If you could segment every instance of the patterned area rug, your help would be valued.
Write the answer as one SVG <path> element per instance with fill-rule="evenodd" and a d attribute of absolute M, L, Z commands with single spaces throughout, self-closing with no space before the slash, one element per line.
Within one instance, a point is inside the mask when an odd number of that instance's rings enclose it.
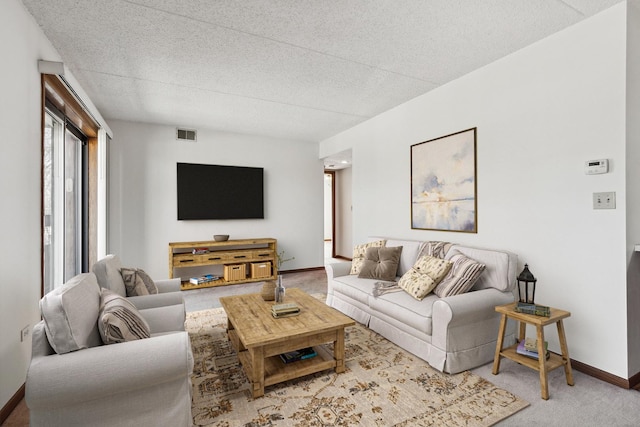
<path fill-rule="evenodd" d="M 452 375 L 440 373 L 415 356 L 405 351 L 362 325 L 347 328 L 345 334 L 346 356 L 346 372 L 342 374 L 326 371 L 265 388 L 265 397 L 253 399 L 249 391 L 249 385 L 235 352 L 226 336 L 226 315 L 221 308 L 188 313 L 186 323 L 194 353 L 193 396 L 192 412 L 195 426 L 244 426 L 248 427 L 277 426 L 490 426 L 529 405 L 512 394 L 469 372 Z"/>

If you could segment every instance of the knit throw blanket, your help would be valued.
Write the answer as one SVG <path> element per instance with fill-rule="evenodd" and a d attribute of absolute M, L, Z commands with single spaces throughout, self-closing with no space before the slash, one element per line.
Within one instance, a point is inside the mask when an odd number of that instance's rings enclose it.
<path fill-rule="evenodd" d="M 435 241 L 429 241 L 424 244 L 420 250 L 418 255 L 418 259 L 425 255 L 443 259 L 450 248 L 453 244 L 449 242 Z M 397 282 L 378 281 L 374 284 L 373 295 L 376 298 L 382 295 L 402 290 Z"/>

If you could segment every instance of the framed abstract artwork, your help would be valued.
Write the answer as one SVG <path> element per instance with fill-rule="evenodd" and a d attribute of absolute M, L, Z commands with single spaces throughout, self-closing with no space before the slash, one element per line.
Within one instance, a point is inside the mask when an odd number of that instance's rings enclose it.
<path fill-rule="evenodd" d="M 411 229 L 435 230 L 477 233 L 477 213 L 476 146 L 476 127 L 420 143 L 411 146 Z"/>

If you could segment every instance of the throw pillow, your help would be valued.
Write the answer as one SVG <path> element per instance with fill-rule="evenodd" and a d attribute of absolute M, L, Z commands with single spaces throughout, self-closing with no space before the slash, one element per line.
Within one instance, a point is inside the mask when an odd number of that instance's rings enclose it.
<path fill-rule="evenodd" d="M 110 344 L 131 341 L 150 337 L 150 328 L 147 322 L 141 315 L 134 305 L 125 298 L 107 289 L 103 288 L 101 293 L 100 304 L 100 310 L 98 320 L 98 327 L 103 344 Z"/>
<path fill-rule="evenodd" d="M 386 243 L 386 239 L 367 243 L 354 246 L 353 254 L 352 259 L 352 264 L 350 274 L 355 275 L 359 274 L 364 260 L 367 248 L 374 247 L 384 247 Z"/>
<path fill-rule="evenodd" d="M 396 247 L 373 247 L 367 248 L 361 269 L 358 275 L 359 278 L 368 278 L 389 281 L 393 281 L 396 277 L 398 267 L 402 250 L 402 246 Z"/>
<path fill-rule="evenodd" d="M 448 261 L 430 256 L 426 255 L 419 258 L 411 269 L 404 274 L 398 283 L 400 287 L 417 300 L 421 300 L 433 290 L 447 274 L 451 270 L 452 263 Z"/>
<path fill-rule="evenodd" d="M 63 285 L 47 293 L 40 301 L 40 309 L 44 323 L 46 336 L 51 346 L 56 353 L 61 354 L 101 345 L 100 338 L 96 322 L 99 313 L 100 297 L 100 288 L 93 273 L 83 273 L 72 278 Z"/>
<path fill-rule="evenodd" d="M 125 286 L 127 297 L 154 294 L 158 293 L 157 287 L 148 274 L 141 269 L 127 268 L 123 268 L 120 270 Z"/>
<path fill-rule="evenodd" d="M 485 269 L 485 265 L 463 255 L 456 251 L 449 260 L 452 264 L 451 269 L 447 275 L 436 287 L 433 292 L 441 298 L 464 293 L 470 290 Z"/>

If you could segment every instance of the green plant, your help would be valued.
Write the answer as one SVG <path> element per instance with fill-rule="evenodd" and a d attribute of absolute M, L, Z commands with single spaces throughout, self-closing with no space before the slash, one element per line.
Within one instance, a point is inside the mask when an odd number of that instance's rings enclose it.
<path fill-rule="evenodd" d="M 277 253 L 277 257 L 278 271 L 280 271 L 282 266 L 284 263 L 295 259 L 295 257 L 287 258 L 285 260 L 284 256 L 285 252 L 283 249 L 282 251 Z"/>

